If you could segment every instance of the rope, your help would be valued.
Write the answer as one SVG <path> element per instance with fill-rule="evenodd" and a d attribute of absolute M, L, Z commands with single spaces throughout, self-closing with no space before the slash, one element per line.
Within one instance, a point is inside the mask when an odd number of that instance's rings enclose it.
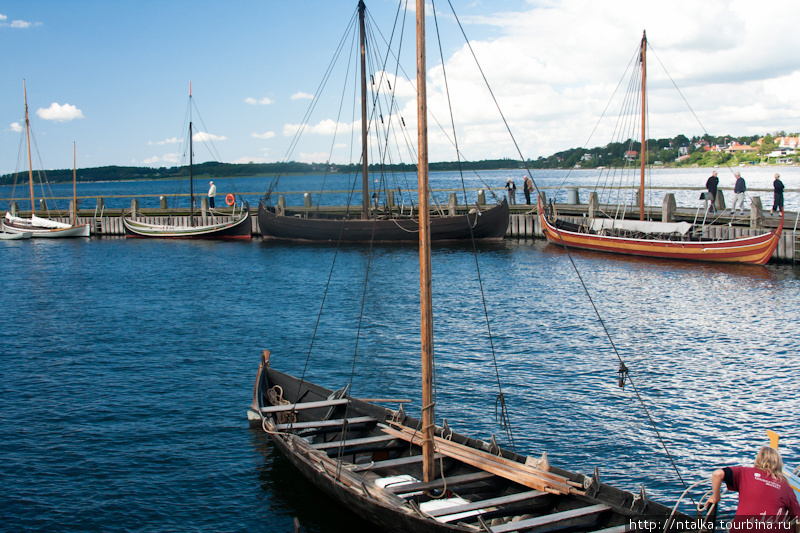
<path fill-rule="evenodd" d="M 675 462 L 660 433 L 657 426 L 648 409 L 630 373 L 621 356 L 591 295 L 568 247 L 564 241 L 561 233 L 559 229 L 555 227 L 558 236 L 582 288 L 610 344 L 613 351 L 620 363 L 620 367 L 625 369 L 625 373 L 620 373 L 621 378 L 624 376 L 630 383 L 639 402 L 657 437 L 681 483 L 685 488 L 686 485 Z"/>
<path fill-rule="evenodd" d="M 505 432 L 512 451 L 516 451 L 510 420 L 506 407 L 493 339 L 478 255 L 472 226 L 470 226 L 470 232 L 473 254 L 484 314 L 488 335 L 498 391 L 498 397 L 500 401 L 500 416 L 498 421 Z M 457 16 L 451 2 L 447 0 L 454 17 L 471 52 L 477 66 L 501 116 L 508 132 L 523 162 L 522 154 L 490 86 L 478 62 L 469 40 L 466 35 L 460 21 Z M 456 145 L 456 153 L 461 154 L 457 147 L 456 132 L 450 100 L 449 86 L 447 78 L 435 5 L 435 1 L 432 1 L 432 5 L 438 43 L 450 114 L 454 141 Z M 466 204 L 466 190 L 461 165 L 460 154 L 458 160 L 459 168 Z"/>

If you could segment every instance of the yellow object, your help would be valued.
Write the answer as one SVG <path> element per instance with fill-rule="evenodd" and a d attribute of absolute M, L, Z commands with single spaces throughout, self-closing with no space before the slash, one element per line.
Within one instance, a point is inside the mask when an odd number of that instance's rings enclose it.
<path fill-rule="evenodd" d="M 777 450 L 778 449 L 779 441 L 779 435 L 775 432 L 771 430 L 767 430 L 767 434 L 770 440 L 770 447 L 771 447 Z"/>

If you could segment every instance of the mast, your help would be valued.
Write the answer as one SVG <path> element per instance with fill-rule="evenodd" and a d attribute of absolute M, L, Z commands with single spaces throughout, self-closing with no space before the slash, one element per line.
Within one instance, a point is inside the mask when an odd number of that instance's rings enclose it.
<path fill-rule="evenodd" d="M 77 204 L 76 185 L 76 144 L 77 143 L 73 142 L 73 204 L 73 209 L 70 214 L 71 218 L 71 224 L 76 227 L 77 224 L 77 212 L 78 208 Z"/>
<path fill-rule="evenodd" d="M 367 156 L 367 107 L 366 62 L 365 57 L 366 53 L 365 22 L 365 5 L 363 0 L 359 0 L 358 8 L 359 16 L 360 42 L 361 78 L 361 122 L 362 130 L 361 134 L 362 142 L 362 219 L 369 219 L 370 200 L 369 193 L 368 159 Z"/>
<path fill-rule="evenodd" d="M 433 441 L 435 420 L 433 394 L 433 337 L 429 217 L 428 182 L 428 160 L 425 37 L 425 0 L 416 0 L 416 25 L 418 112 L 418 159 L 419 222 L 420 288 L 421 314 L 422 402 L 423 474 L 425 483 L 435 478 Z"/>
<path fill-rule="evenodd" d="M 190 225 L 194 227 L 194 203 L 193 180 L 193 150 L 192 127 L 192 106 L 191 83 L 190 81 L 189 108 L 189 112 L 190 118 L 188 134 L 189 138 L 190 166 L 189 164 L 190 176 Z"/>
<path fill-rule="evenodd" d="M 26 132 L 28 156 L 29 178 L 30 198 L 31 206 L 31 214 L 32 218 L 35 211 L 34 192 L 32 170 L 31 145 L 30 140 L 30 127 L 28 107 L 27 101 L 26 84 L 25 79 L 23 79 L 24 102 L 25 108 L 25 114 Z"/>
<path fill-rule="evenodd" d="M 641 117 L 641 141 L 640 158 L 641 162 L 640 177 L 639 205 L 640 221 L 645 221 L 644 199 L 645 177 L 646 132 L 646 53 L 646 31 L 643 31 L 641 47 L 642 79 L 642 91 L 641 104 L 642 108 Z"/>

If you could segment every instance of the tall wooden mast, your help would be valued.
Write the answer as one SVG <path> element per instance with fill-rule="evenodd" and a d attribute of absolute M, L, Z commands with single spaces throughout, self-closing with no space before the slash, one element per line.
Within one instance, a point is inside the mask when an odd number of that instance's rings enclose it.
<path fill-rule="evenodd" d="M 30 139 L 30 126 L 28 106 L 27 102 L 26 83 L 23 78 L 23 89 L 24 95 L 25 115 L 26 133 L 27 143 L 29 176 L 30 201 L 31 205 L 31 215 L 35 214 L 35 206 L 34 193 L 32 169 L 31 144 Z"/>
<path fill-rule="evenodd" d="M 190 160 L 189 164 L 190 176 L 190 225 L 194 227 L 194 206 L 193 175 L 193 146 L 192 131 L 193 127 L 192 122 L 192 105 L 191 82 L 190 83 L 189 106 L 189 116 L 190 118 L 188 131 L 189 139 L 189 150 Z"/>
<path fill-rule="evenodd" d="M 363 0 L 359 0 L 358 8 L 359 18 L 360 40 L 361 82 L 361 120 L 362 130 L 361 134 L 362 146 L 362 219 L 369 219 L 370 204 L 369 189 L 368 161 L 367 152 L 368 147 L 367 138 L 367 96 L 366 73 L 366 57 L 365 14 L 365 5 Z"/>
<path fill-rule="evenodd" d="M 73 203 L 72 201 L 73 208 L 70 214 L 71 218 L 71 224 L 76 227 L 77 223 L 77 218 L 78 210 L 76 188 L 76 144 L 74 141 L 73 146 Z"/>
<path fill-rule="evenodd" d="M 641 47 L 642 81 L 642 91 L 641 104 L 642 108 L 641 115 L 641 137 L 640 158 L 641 162 L 640 177 L 639 205 L 640 219 L 642 222 L 645 218 L 645 211 L 644 207 L 645 203 L 644 195 L 645 185 L 645 160 L 647 151 L 646 148 L 646 47 L 647 43 L 646 38 L 646 32 L 643 32 Z"/>
<path fill-rule="evenodd" d="M 433 393 L 433 331 L 431 277 L 429 211 L 428 188 L 428 158 L 426 80 L 425 35 L 425 0 L 416 0 L 416 24 L 418 115 L 418 159 L 419 222 L 420 288 L 421 316 L 422 402 L 423 471 L 424 481 L 431 481 L 435 478 L 433 441 L 435 420 Z"/>

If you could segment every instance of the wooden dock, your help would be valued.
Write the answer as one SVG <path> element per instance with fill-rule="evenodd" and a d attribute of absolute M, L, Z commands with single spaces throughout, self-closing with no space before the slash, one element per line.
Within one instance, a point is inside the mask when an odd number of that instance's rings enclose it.
<path fill-rule="evenodd" d="M 758 216 L 739 217 L 731 218 L 730 214 L 724 212 L 706 220 L 708 235 L 715 238 L 733 238 L 757 234 L 766 229 L 776 227 L 780 219 L 776 216 L 767 216 L 760 212 Z M 529 239 L 543 238 L 542 228 L 537 215 L 535 205 L 518 204 L 510 206 L 510 219 L 505 238 Z M 88 210 L 79 211 L 79 224 L 90 224 L 92 236 L 101 237 L 125 236 L 122 220 L 123 209 L 104 210 L 101 217 Z M 772 260 L 778 262 L 795 262 L 800 260 L 800 236 L 796 227 L 797 213 L 786 212 L 783 235 Z M 143 209 L 138 212 L 138 220 L 156 224 L 167 224 L 190 225 L 188 210 Z M 580 223 L 589 215 L 589 206 L 584 204 L 557 204 L 556 208 L 562 218 L 571 222 Z M 693 209 L 677 208 L 671 215 L 674 220 L 701 224 L 703 213 Z M 230 221 L 230 209 L 217 209 L 218 215 L 211 216 L 206 212 L 196 216 L 196 223 L 201 224 Z M 253 237 L 260 238 L 261 233 L 255 212 L 251 218 Z M 661 220 L 661 209 L 646 207 L 647 215 L 656 220 Z M 324 211 L 332 213 L 345 213 L 346 207 L 327 207 Z M 291 207 L 299 216 L 315 208 Z M 59 222 L 69 222 L 69 217 L 50 217 Z M 29 212 L 22 212 L 21 216 L 30 216 Z M 46 213 L 36 212 L 41 217 Z"/>

